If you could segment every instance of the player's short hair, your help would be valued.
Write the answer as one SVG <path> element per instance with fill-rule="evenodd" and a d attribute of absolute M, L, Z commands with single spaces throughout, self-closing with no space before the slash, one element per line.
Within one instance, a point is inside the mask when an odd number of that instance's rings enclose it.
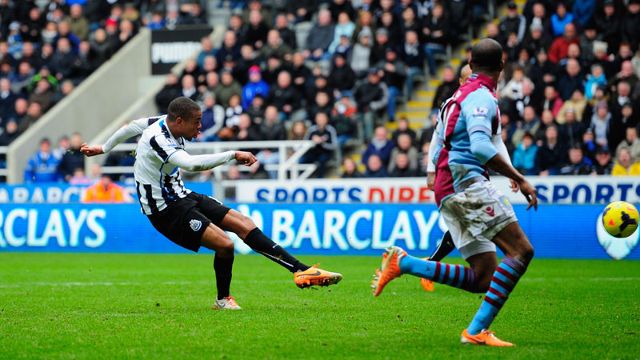
<path fill-rule="evenodd" d="M 503 65 L 502 63 L 503 47 L 496 41 L 489 38 L 484 38 L 472 47 L 472 51 L 470 64 L 474 71 L 481 70 L 492 72 L 497 72 L 501 70 Z"/>
<path fill-rule="evenodd" d="M 186 97 L 178 97 L 170 102 L 168 109 L 167 119 L 170 121 L 176 121 L 177 117 L 186 118 L 190 118 L 195 112 L 200 111 L 200 106 L 194 101 Z"/>

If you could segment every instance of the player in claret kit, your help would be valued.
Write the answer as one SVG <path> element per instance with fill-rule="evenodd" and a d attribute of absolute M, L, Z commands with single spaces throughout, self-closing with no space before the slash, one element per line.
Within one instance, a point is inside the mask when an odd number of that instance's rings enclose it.
<path fill-rule="evenodd" d="M 454 265 L 420 259 L 409 255 L 399 247 L 391 247 L 384 253 L 381 268 L 376 272 L 372 286 L 374 295 L 378 296 L 390 281 L 406 273 L 476 293 L 487 293 L 478 311 L 469 325 L 461 334 L 461 342 L 465 344 L 496 346 L 514 346 L 498 338 L 488 329 L 533 258 L 533 247 L 520 227 L 510 202 L 489 181 L 488 170 L 491 169 L 513 180 L 527 200 L 530 208 L 537 209 L 537 198 L 535 188 L 509 163 L 505 145 L 495 146 L 500 135 L 499 112 L 495 91 L 497 82 L 504 65 L 502 59 L 502 45 L 491 39 L 483 39 L 473 46 L 470 64 L 473 74 L 465 84 L 461 86 L 442 111 L 443 130 L 441 134 L 444 146 L 437 156 L 436 177 L 434 190 L 441 213 L 450 232 L 455 245 L 470 266 Z M 501 249 L 505 256 L 498 264 L 496 246 Z"/>
<path fill-rule="evenodd" d="M 201 127 L 201 110 L 198 104 L 185 97 L 178 97 L 169 104 L 167 115 L 135 120 L 117 131 L 102 145 L 82 145 L 81 150 L 88 157 L 108 152 L 124 140 L 142 134 L 137 146 L 134 173 L 139 200 L 142 210 L 156 230 L 178 245 L 195 252 L 202 246 L 215 251 L 214 266 L 218 296 L 213 309 L 240 310 L 239 306 L 230 294 L 230 287 L 234 257 L 234 245 L 224 231 L 230 231 L 236 234 L 252 249 L 282 266 L 294 274 L 294 282 L 299 288 L 337 284 L 343 275 L 305 265 L 267 237 L 253 222 L 250 218 L 226 207 L 214 198 L 193 192 L 184 186 L 179 169 L 194 171 L 207 170 L 233 160 L 245 165 L 250 165 L 256 162 L 255 156 L 249 152 L 229 151 L 218 154 L 190 155 L 184 149 L 186 141 L 197 137 Z"/>

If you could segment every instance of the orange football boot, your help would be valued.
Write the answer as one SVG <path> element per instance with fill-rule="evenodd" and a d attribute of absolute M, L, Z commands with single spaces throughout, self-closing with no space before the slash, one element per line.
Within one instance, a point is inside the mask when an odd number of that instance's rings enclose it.
<path fill-rule="evenodd" d="M 384 254 L 381 266 L 381 269 L 377 269 L 372 283 L 373 295 L 378 297 L 386 285 L 392 280 L 402 275 L 399 266 L 399 259 L 407 254 L 404 250 L 396 246 L 388 247 Z"/>
<path fill-rule="evenodd" d="M 300 288 L 306 288 L 312 286 L 327 286 L 331 285 L 336 284 L 342 280 L 342 274 L 328 271 L 321 269 L 315 265 L 304 271 L 299 271 L 294 273 L 294 281 L 296 285 Z"/>
<path fill-rule="evenodd" d="M 433 281 L 424 278 L 420 278 L 420 283 L 424 291 L 431 292 L 433 292 L 435 287 Z"/>
<path fill-rule="evenodd" d="M 494 332 L 487 330 L 482 330 L 479 334 L 473 335 L 468 333 L 466 328 L 461 335 L 461 343 L 464 344 L 482 345 L 498 347 L 511 347 L 515 344 L 501 340 L 495 336 Z"/>

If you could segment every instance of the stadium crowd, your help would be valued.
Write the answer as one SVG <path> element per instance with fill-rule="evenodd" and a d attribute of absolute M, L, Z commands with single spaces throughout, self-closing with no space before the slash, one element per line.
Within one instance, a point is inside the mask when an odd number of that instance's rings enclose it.
<path fill-rule="evenodd" d="M 198 141 L 292 140 L 309 138 L 317 144 L 302 160 L 319 166 L 315 175 L 321 177 L 346 153 L 364 148 L 360 164 L 345 155 L 342 165 L 343 177 L 424 176 L 426 154 L 440 103 L 456 91 L 460 70 L 446 65 L 440 75 L 442 82 L 435 92 L 430 120 L 419 132 L 411 129 L 407 118 L 396 118 L 397 104 L 411 99 L 415 83 L 433 77 L 448 48 L 469 41 L 468 37 L 485 19 L 487 1 L 388 0 L 266 1 L 261 0 L 221 2 L 234 8 L 219 48 L 208 37 L 201 39 L 202 50 L 195 59 L 188 61 L 181 75 L 167 75 L 166 84 L 156 97 L 159 112 L 165 112 L 169 101 L 178 96 L 187 96 L 203 105 L 203 129 Z M 505 16 L 484 26 L 486 33 L 504 45 L 505 70 L 499 87 L 502 133 L 516 168 L 529 175 L 588 174 L 640 175 L 639 105 L 640 91 L 640 49 L 640 0 L 576 0 L 572 1 L 528 0 L 522 10 L 508 2 Z M 116 13 L 119 23 L 130 21 L 134 28 L 144 25 L 154 28 L 203 21 L 201 7 L 178 16 L 154 1 L 140 1 L 145 7 L 115 4 L 100 17 L 92 16 L 88 27 L 96 26 L 88 44 Z M 231 170 L 230 178 L 266 178 L 271 175 L 260 166 L 246 174 Z M 261 164 L 275 163 L 279 157 L 269 149 L 258 153 Z M 34 101 L 23 95 L 14 105 L 26 114 Z M 6 77 L 0 83 L 0 102 L 15 82 Z M 124 156 L 110 159 L 113 165 L 130 165 L 132 158 Z M 38 75 L 60 81 L 58 72 L 45 73 Z M 390 133 L 384 125 L 395 121 L 397 130 Z M 137 11 L 138 20 L 134 22 L 123 15 Z M 72 72 L 67 81 L 72 89 L 75 80 Z M 19 123 L 9 126 L 19 132 Z"/>
<path fill-rule="evenodd" d="M 482 13 L 482 2 L 462 1 L 356 1 L 334 0 L 322 2 L 270 2 L 264 1 L 232 2 L 244 11 L 233 12 L 221 47 L 215 49 L 208 38 L 202 39 L 203 50 L 179 76 L 169 75 L 166 85 L 156 98 L 162 112 L 173 97 L 186 96 L 203 103 L 203 141 L 310 139 L 318 144 L 302 160 L 318 164 L 317 176 L 324 176 L 327 164 L 339 158 L 335 154 L 365 141 L 366 149 L 362 155 L 363 175 L 358 171 L 359 165 L 347 156 L 342 164 L 344 177 L 420 176 L 424 174 L 425 154 L 433 129 L 431 121 L 417 134 L 405 119 L 398 119 L 398 129 L 391 135 L 383 126 L 396 120 L 396 104 L 411 98 L 415 82 L 435 74 L 438 56 L 450 45 L 457 45 L 469 31 L 468 15 Z M 640 16 L 640 1 L 580 0 L 565 2 L 529 0 L 521 11 L 514 3 L 507 3 L 507 15 L 486 26 L 487 34 L 504 45 L 506 66 L 499 90 L 503 136 L 517 168 L 527 174 L 553 175 L 564 174 L 595 174 L 640 175 L 640 141 L 638 137 L 640 54 L 638 47 Z M 431 117 L 435 121 L 440 103 L 454 92 L 458 85 L 456 69 L 445 67 L 434 99 Z M 260 154 L 264 163 L 278 158 L 267 151 Z M 263 177 L 266 173 L 257 171 L 249 177 Z"/>

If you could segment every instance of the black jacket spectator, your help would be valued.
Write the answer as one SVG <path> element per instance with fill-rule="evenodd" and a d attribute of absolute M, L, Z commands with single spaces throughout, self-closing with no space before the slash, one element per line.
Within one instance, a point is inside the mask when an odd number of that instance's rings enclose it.
<path fill-rule="evenodd" d="M 341 91 L 350 90 L 354 87 L 355 83 L 356 77 L 355 73 L 342 55 L 336 55 L 334 60 L 334 64 L 330 72 L 328 79 L 330 87 L 337 90 Z"/>

